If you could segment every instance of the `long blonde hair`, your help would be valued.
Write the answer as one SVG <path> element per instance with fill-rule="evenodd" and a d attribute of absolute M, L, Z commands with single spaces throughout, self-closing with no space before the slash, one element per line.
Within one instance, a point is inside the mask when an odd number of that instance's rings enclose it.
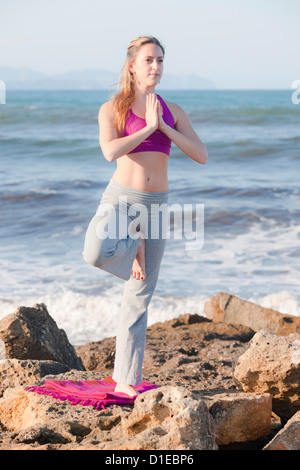
<path fill-rule="evenodd" d="M 133 74 L 129 70 L 129 65 L 134 62 L 141 46 L 149 43 L 158 45 L 162 50 L 164 56 L 166 51 L 158 39 L 152 36 L 141 36 L 132 40 L 127 49 L 127 54 L 125 62 L 121 70 L 118 86 L 115 94 L 111 98 L 115 114 L 115 125 L 118 132 L 119 136 L 123 135 L 126 118 L 132 103 L 135 98 L 135 87 Z"/>

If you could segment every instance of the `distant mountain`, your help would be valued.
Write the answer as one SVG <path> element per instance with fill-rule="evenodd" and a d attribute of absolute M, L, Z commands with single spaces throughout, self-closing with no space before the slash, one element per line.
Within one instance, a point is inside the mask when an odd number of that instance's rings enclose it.
<path fill-rule="evenodd" d="M 100 69 L 93 69 L 77 70 L 59 74 L 51 75 L 44 74 L 27 68 L 0 67 L 0 80 L 4 80 L 7 90 L 103 90 L 113 91 L 116 87 L 119 79 L 120 74 Z M 159 88 L 168 90 L 177 89 L 215 89 L 215 85 L 212 80 L 200 77 L 194 74 L 179 76 L 168 73 L 164 74 Z"/>

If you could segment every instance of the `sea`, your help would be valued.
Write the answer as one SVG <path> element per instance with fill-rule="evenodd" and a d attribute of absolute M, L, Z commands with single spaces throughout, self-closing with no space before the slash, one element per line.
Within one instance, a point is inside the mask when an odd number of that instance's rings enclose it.
<path fill-rule="evenodd" d="M 186 155 L 173 143 L 169 159 L 169 207 L 187 207 L 192 225 L 184 231 L 184 217 L 170 218 L 170 236 L 167 240 L 157 285 L 148 309 L 148 324 L 171 319 L 185 313 L 194 313 L 205 316 L 204 303 L 221 291 L 287 314 L 300 315 L 300 105 L 292 102 L 292 90 L 157 90 L 155 90 L 165 100 L 177 103 L 185 112 L 209 152 L 206 164 L 199 164 Z M 115 335 L 121 312 L 120 308 L 125 281 L 89 265 L 83 260 L 82 253 L 86 229 L 97 208 L 103 192 L 116 168 L 116 162 L 107 162 L 99 146 L 98 112 L 101 105 L 111 97 L 111 91 L 100 90 L 44 91 L 21 91 L 7 90 L 5 103 L 0 106 L 0 319 L 13 312 L 17 307 L 44 303 L 59 327 L 64 329 L 71 343 L 78 345 Z M 192 236 L 202 235 L 194 244 Z"/>

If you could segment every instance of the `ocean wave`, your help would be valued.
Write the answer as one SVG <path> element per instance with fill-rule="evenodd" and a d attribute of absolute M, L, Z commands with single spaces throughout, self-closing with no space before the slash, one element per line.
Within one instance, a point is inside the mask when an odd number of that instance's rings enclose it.
<path fill-rule="evenodd" d="M 105 293 L 97 294 L 91 294 L 81 291 L 76 292 L 72 290 L 59 288 L 55 291 L 39 295 L 9 299 L 0 299 L 0 319 L 9 314 L 14 312 L 18 306 L 23 305 L 30 307 L 37 303 L 44 303 L 47 307 L 50 314 L 60 328 L 65 331 L 72 345 L 80 345 L 110 337 L 115 337 L 119 323 L 122 297 L 122 291 L 121 286 L 115 286 L 108 289 Z M 173 296 L 154 294 L 148 309 L 148 325 L 173 319 L 186 312 L 200 315 L 205 317 L 204 308 L 205 301 L 209 300 L 209 296 L 204 294 L 184 296 Z M 285 314 L 300 315 L 300 305 L 296 298 L 286 289 L 263 296 L 252 296 L 246 299 L 263 307 L 271 308 Z"/>
<path fill-rule="evenodd" d="M 262 125 L 270 123 L 277 123 L 279 125 L 285 122 L 294 122 L 299 119 L 299 111 L 290 107 L 284 108 L 277 108 L 273 107 L 269 108 L 241 107 L 237 107 L 234 109 L 223 107 L 220 109 L 197 109 L 189 111 L 189 117 L 194 124 L 203 123 L 221 124 L 254 125 Z"/>
<path fill-rule="evenodd" d="M 190 198 L 191 200 L 198 199 L 198 195 L 209 196 L 212 198 L 221 203 L 223 197 L 229 196 L 234 199 L 239 198 L 252 198 L 250 199 L 256 198 L 260 199 L 262 203 L 266 204 L 268 198 L 278 197 L 284 199 L 292 197 L 300 196 L 300 191 L 296 186 L 286 187 L 272 187 L 260 185 L 251 188 L 247 187 L 221 185 L 217 185 L 210 187 L 195 187 L 191 185 L 188 189 L 186 186 L 178 187 L 173 190 L 175 196 L 186 193 Z M 206 197 L 203 202 L 208 199 Z"/>
<path fill-rule="evenodd" d="M 40 200 L 52 198 L 52 197 L 58 193 L 54 190 L 49 190 L 43 192 L 39 191 L 37 192 L 31 191 L 23 193 L 15 194 L 7 194 L 1 195 L 0 193 L 0 199 L 4 201 L 20 202 L 23 201 L 36 200 L 34 199 Z"/>
<path fill-rule="evenodd" d="M 76 196 L 80 190 L 95 189 L 99 191 L 102 185 L 98 181 L 85 179 L 72 179 L 70 180 L 54 181 L 50 187 L 49 185 L 49 181 L 45 181 L 45 187 L 41 186 L 34 188 L 22 190 L 15 188 L 15 183 L 6 185 L 5 190 L 0 192 L 0 200 L 10 202 L 20 202 L 31 203 L 32 201 L 36 201 L 59 198 L 62 206 L 66 201 L 72 197 L 72 194 Z M 14 186 L 12 190 L 10 186 Z"/>
<path fill-rule="evenodd" d="M 39 295 L 10 299 L 0 299 L 0 319 L 12 312 L 20 305 L 32 306 L 36 303 L 45 303 L 50 314 L 58 324 L 58 327 L 64 329 L 70 341 L 74 345 L 84 344 L 91 341 L 98 341 L 106 337 L 115 336 L 119 322 L 123 289 L 119 284 L 108 288 L 100 294 L 92 294 L 81 290 L 77 292 L 71 289 L 65 288 L 49 289 L 49 293 Z M 203 306 L 208 297 L 204 295 L 196 295 L 188 297 L 161 295 L 154 293 L 151 303 L 148 310 L 148 326 L 159 321 L 169 320 L 177 317 L 184 312 L 189 311 L 193 313 L 203 314 Z"/>

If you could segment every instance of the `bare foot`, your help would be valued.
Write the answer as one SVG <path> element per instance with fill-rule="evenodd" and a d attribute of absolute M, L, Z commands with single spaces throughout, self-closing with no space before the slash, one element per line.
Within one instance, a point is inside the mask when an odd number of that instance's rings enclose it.
<path fill-rule="evenodd" d="M 140 393 L 136 391 L 132 385 L 126 384 L 117 383 L 117 384 L 114 390 L 116 392 L 124 393 L 130 396 L 140 395 L 138 394 Z"/>
<path fill-rule="evenodd" d="M 139 280 L 145 280 L 146 278 L 145 263 L 145 242 L 144 233 L 140 231 L 135 233 L 140 237 L 138 238 L 139 244 L 137 254 L 132 266 L 132 276 Z"/>

